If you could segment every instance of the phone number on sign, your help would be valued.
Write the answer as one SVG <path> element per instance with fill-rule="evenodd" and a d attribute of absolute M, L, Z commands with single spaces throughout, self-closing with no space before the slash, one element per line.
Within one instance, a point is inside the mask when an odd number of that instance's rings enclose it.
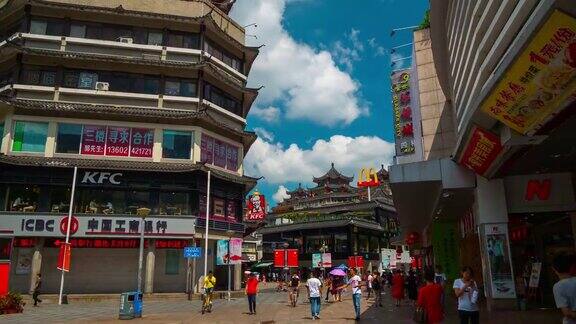
<path fill-rule="evenodd" d="M 128 155 L 129 148 L 127 147 L 108 146 L 107 149 L 107 154 L 113 154 L 124 155 Z"/>
<path fill-rule="evenodd" d="M 148 148 L 132 148 L 131 153 L 131 155 L 140 156 L 152 156 L 152 149 Z"/>

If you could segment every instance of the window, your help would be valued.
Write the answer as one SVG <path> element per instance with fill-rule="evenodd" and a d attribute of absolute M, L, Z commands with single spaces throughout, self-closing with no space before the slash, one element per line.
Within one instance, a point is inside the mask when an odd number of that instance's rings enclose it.
<path fill-rule="evenodd" d="M 80 146 L 82 134 L 82 125 L 74 124 L 58 124 L 58 130 L 56 148 L 56 153 L 69 153 L 78 154 Z"/>
<path fill-rule="evenodd" d="M 169 95 L 175 96 L 179 96 L 180 94 L 180 82 L 176 81 L 166 81 L 165 86 L 165 90 L 164 94 Z"/>
<path fill-rule="evenodd" d="M 239 101 L 225 94 L 223 91 L 212 85 L 207 83 L 204 88 L 204 94 L 205 98 L 214 104 L 227 110 L 235 114 L 239 115 L 239 108 L 240 104 Z"/>
<path fill-rule="evenodd" d="M 17 121 L 14 127 L 14 131 L 12 151 L 17 152 L 44 152 L 48 128 L 48 123 L 37 122 Z"/>
<path fill-rule="evenodd" d="M 242 65 L 242 61 L 233 55 L 229 53 L 208 41 L 204 42 L 204 50 L 215 58 L 219 59 L 220 61 L 238 71 L 241 71 Z"/>
<path fill-rule="evenodd" d="M 186 215 L 190 214 L 190 197 L 189 193 L 185 192 L 160 192 L 160 215 Z"/>
<path fill-rule="evenodd" d="M 79 75 L 78 88 L 85 89 L 95 89 L 96 83 L 97 81 L 98 83 L 98 76 L 96 73 L 86 72 L 80 72 Z"/>
<path fill-rule="evenodd" d="M 50 212 L 55 213 L 65 213 L 69 211 L 70 195 L 71 191 L 69 187 L 51 187 L 50 190 Z"/>
<path fill-rule="evenodd" d="M 70 37 L 86 38 L 86 25 L 73 23 L 70 28 Z"/>
<path fill-rule="evenodd" d="M 197 97 L 196 88 L 196 82 L 192 81 L 185 81 L 167 80 L 165 83 L 165 89 L 164 94 L 174 96 Z"/>
<path fill-rule="evenodd" d="M 218 198 L 215 197 L 213 200 L 213 215 L 217 217 L 225 217 L 225 204 L 224 199 Z"/>
<path fill-rule="evenodd" d="M 33 212 L 37 211 L 38 207 L 40 192 L 40 187 L 33 185 L 14 185 L 9 188 L 9 197 L 8 199 L 10 211 Z"/>
<path fill-rule="evenodd" d="M 0 123 L 0 142 L 1 144 L 2 140 L 4 133 L 5 122 L 3 121 L 1 122 Z"/>
<path fill-rule="evenodd" d="M 190 159 L 191 155 L 191 151 L 192 133 L 187 131 L 182 131 L 164 130 L 163 135 L 163 139 L 162 148 L 163 146 L 162 156 L 163 158 L 182 159 Z"/>
<path fill-rule="evenodd" d="M 168 35 L 168 39 L 167 46 L 172 47 L 183 47 L 183 40 L 184 36 L 180 34 L 176 34 L 172 33 Z"/>
<path fill-rule="evenodd" d="M 45 35 L 58 36 L 64 36 L 64 25 L 63 21 L 57 20 L 33 19 L 32 18 L 30 26 L 30 33 L 35 34 Z"/>
<path fill-rule="evenodd" d="M 22 82 L 26 84 L 32 85 L 53 86 L 55 85 L 56 73 L 55 71 L 43 70 L 29 69 L 23 70 Z"/>
<path fill-rule="evenodd" d="M 43 35 L 46 34 L 47 26 L 47 22 L 45 21 L 34 19 L 33 19 L 30 24 L 30 33 L 33 34 L 39 34 Z"/>
<path fill-rule="evenodd" d="M 163 33 L 159 31 L 157 32 L 153 31 L 149 31 L 148 34 L 147 44 L 150 45 L 162 45 L 163 43 Z"/>
<path fill-rule="evenodd" d="M 174 275 L 179 273 L 180 259 L 181 258 L 179 250 L 168 249 L 166 252 L 165 275 Z"/>
<path fill-rule="evenodd" d="M 334 252 L 341 253 L 348 253 L 349 245 L 348 238 L 347 234 L 336 234 L 335 233 L 334 238 L 335 243 Z"/>

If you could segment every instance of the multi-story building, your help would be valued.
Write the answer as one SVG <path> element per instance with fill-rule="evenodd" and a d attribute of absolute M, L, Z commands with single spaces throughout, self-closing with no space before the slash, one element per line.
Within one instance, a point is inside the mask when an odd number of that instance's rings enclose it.
<path fill-rule="evenodd" d="M 432 244 L 435 232 L 428 230 L 438 223 L 449 224 L 460 251 L 462 265 L 474 265 L 490 307 L 513 305 L 518 282 L 529 292 L 529 298 L 545 306 L 553 305 L 552 286 L 557 279 L 550 266 L 552 258 L 559 253 L 574 253 L 576 226 L 575 172 L 576 78 L 576 8 L 571 1 L 442 1 L 431 0 L 430 29 L 414 33 L 425 35 L 430 48 L 420 56 L 416 55 L 416 62 L 430 58 L 431 65 L 426 68 L 436 74 L 435 84 L 442 96 L 441 105 L 453 121 L 452 141 L 442 157 L 395 165 L 391 169 L 392 188 L 399 213 L 412 230 L 423 232 L 423 245 Z M 417 208 L 409 205 L 408 189 L 416 193 L 425 188 L 433 195 Z M 419 80 L 422 116 L 426 104 L 438 99 L 423 94 L 424 80 Z M 444 141 L 443 124 L 434 123 L 436 131 L 431 137 L 435 143 Z M 415 40 L 416 51 L 420 44 Z M 422 127 L 426 127 L 423 116 Z"/>
<path fill-rule="evenodd" d="M 13 238 L 10 290 L 26 292 L 33 287 L 36 273 L 43 273 L 43 292 L 58 292 L 60 274 L 56 267 L 59 246 L 63 241 L 66 226 L 63 220 L 69 211 L 74 166 L 79 168 L 73 205 L 71 270 L 66 276 L 65 293 L 106 293 L 135 290 L 138 261 L 138 239 L 141 211 L 146 211 L 145 292 L 182 292 L 203 273 L 203 258 L 196 262 L 197 269 L 189 269 L 181 249 L 196 242 L 208 256 L 208 270 L 214 270 L 222 286 L 226 285 L 226 269 L 215 265 L 215 240 L 243 236 L 242 209 L 245 195 L 257 180 L 243 175 L 242 160 L 257 136 L 245 130 L 246 118 L 258 90 L 247 88 L 246 79 L 259 49 L 245 46 L 245 30 L 227 15 L 233 1 L 185 0 L 75 0 L 9 0 L 0 3 L 0 234 Z M 209 246 L 204 246 L 206 208 L 210 211 Z M 208 169 L 212 174 L 210 207 L 206 203 Z M 240 287 L 240 268 L 234 267 L 234 286 Z M 196 272 L 196 278 L 186 279 L 189 271 Z"/>
<path fill-rule="evenodd" d="M 267 220 L 268 224 L 257 231 L 262 234 L 263 254 L 263 262 L 272 261 L 275 249 L 284 248 L 287 242 L 289 248 L 298 249 L 300 265 L 304 267 L 312 266 L 312 253 L 332 252 L 332 263 L 336 265 L 347 262 L 349 256 L 360 255 L 365 259 L 365 266 L 374 269 L 379 268 L 380 253 L 381 249 L 389 246 L 390 238 L 397 234 L 397 221 L 388 182 L 388 173 L 383 167 L 377 174 L 382 185 L 373 189 L 369 201 L 366 189 L 354 187 L 349 184 L 354 178 L 342 174 L 332 165 L 328 172 L 322 176 L 312 180 L 317 185 L 310 189 L 300 186 L 287 194 L 291 196 L 277 205 Z"/>

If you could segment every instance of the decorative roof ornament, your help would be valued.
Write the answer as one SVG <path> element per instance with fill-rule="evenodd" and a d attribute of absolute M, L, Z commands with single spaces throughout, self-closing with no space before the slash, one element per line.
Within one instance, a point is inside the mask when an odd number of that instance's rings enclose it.
<path fill-rule="evenodd" d="M 320 184 L 325 181 L 328 180 L 333 180 L 338 179 L 343 180 L 349 183 L 353 180 L 353 177 L 349 177 L 342 174 L 338 171 L 336 170 L 333 161 L 331 164 L 331 168 L 329 169 L 327 173 L 320 177 L 315 177 L 313 178 L 313 182 Z"/>

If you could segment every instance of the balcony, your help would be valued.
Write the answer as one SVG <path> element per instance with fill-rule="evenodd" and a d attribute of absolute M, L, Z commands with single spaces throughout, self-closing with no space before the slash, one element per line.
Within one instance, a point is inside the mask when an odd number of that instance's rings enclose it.
<path fill-rule="evenodd" d="M 209 219 L 209 230 L 213 230 L 227 232 L 244 233 L 245 225 L 241 223 L 234 223 L 216 220 Z M 204 229 L 206 228 L 206 222 L 205 218 L 198 218 L 196 223 L 196 227 Z"/>

